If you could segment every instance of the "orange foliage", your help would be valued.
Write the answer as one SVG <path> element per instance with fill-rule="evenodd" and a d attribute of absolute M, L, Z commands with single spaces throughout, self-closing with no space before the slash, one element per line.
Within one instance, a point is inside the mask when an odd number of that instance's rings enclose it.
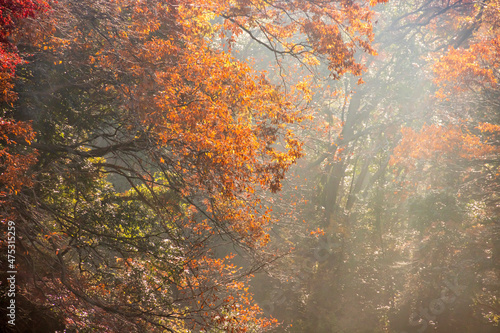
<path fill-rule="evenodd" d="M 230 31 L 229 45 L 233 45 L 238 35 L 249 34 L 253 39 L 252 29 L 259 29 L 266 37 L 266 45 L 279 54 L 292 56 L 304 62 L 311 57 L 325 57 L 334 78 L 348 72 L 359 75 L 364 68 L 354 60 L 354 52 L 358 47 L 369 53 L 375 53 L 369 43 L 373 38 L 370 6 L 386 1 L 308 1 L 271 2 L 267 1 L 158 1 L 153 4 L 145 1 L 115 1 L 95 5 L 95 10 L 120 19 L 100 21 L 99 29 L 90 29 L 77 17 L 82 9 L 72 10 L 74 4 L 61 1 L 55 5 L 50 22 L 44 22 L 46 31 L 55 31 L 54 36 L 42 47 L 53 53 L 55 63 L 71 57 L 74 66 L 79 64 L 114 74 L 115 82 L 108 80 L 103 89 L 116 92 L 122 100 L 122 107 L 129 115 L 129 128 L 135 128 L 139 125 L 155 135 L 158 148 L 168 147 L 168 153 L 158 157 L 194 186 L 183 189 L 186 196 L 192 189 L 202 190 L 217 198 L 219 208 L 236 231 L 243 235 L 266 237 L 262 230 L 268 217 L 247 210 L 247 198 L 238 198 L 247 193 L 253 193 L 258 187 L 278 191 L 287 170 L 302 154 L 302 145 L 285 126 L 303 121 L 304 117 L 297 105 L 310 93 L 300 83 L 288 93 L 270 83 L 265 72 L 255 72 L 248 64 L 213 46 L 216 40 Z M 213 23 L 213 16 L 223 18 L 223 24 Z"/>
<path fill-rule="evenodd" d="M 25 186 L 32 186 L 32 179 L 29 175 L 28 170 L 36 161 L 36 153 L 26 151 L 25 145 L 29 145 L 34 138 L 34 134 L 30 124 L 23 122 L 17 122 L 0 118 L 0 199 L 0 203 L 4 203 L 4 199 L 10 195 L 16 194 Z"/>
<path fill-rule="evenodd" d="M 474 5 L 460 16 L 455 18 L 456 22 L 460 22 L 458 29 L 462 29 L 456 38 L 461 40 L 469 31 L 471 35 L 470 40 L 457 47 L 450 46 L 447 53 L 436 61 L 434 65 L 435 82 L 440 88 L 436 96 L 446 98 L 455 93 L 470 90 L 477 92 L 482 89 L 496 89 L 498 82 L 498 73 L 500 66 L 500 1 L 494 0 Z"/>
<path fill-rule="evenodd" d="M 500 57 L 500 1 L 431 1 L 426 4 L 428 13 L 434 17 L 417 14 L 420 18 L 427 19 L 437 51 L 432 52 L 429 58 L 434 76 L 434 82 L 437 88 L 434 120 L 449 125 L 425 125 L 419 130 L 408 128 L 402 128 L 402 138 L 391 157 L 391 164 L 400 167 L 407 168 L 410 172 L 404 175 L 398 167 L 402 187 L 425 191 L 455 184 L 462 184 L 457 196 L 468 193 L 474 193 L 476 199 L 482 196 L 492 207 L 498 204 L 491 197 L 496 196 L 498 177 L 498 160 L 500 127 L 497 122 Z M 439 15 L 435 15 L 433 10 L 440 10 Z"/>
<path fill-rule="evenodd" d="M 460 160 L 479 160 L 493 157 L 500 152 L 500 148 L 484 141 L 482 137 L 469 131 L 463 126 L 447 125 L 449 126 L 425 125 L 420 131 L 416 131 L 410 128 L 403 128 L 402 131 L 403 138 L 399 144 L 394 150 L 391 160 L 392 165 L 398 164 L 411 168 L 415 168 L 415 162 L 419 160 L 426 160 L 439 162 L 443 163 Z M 499 126 L 483 123 L 476 128 L 482 131 L 494 131 L 498 133 Z"/>
<path fill-rule="evenodd" d="M 457 49 L 450 47 L 449 52 L 434 65 L 434 70 L 437 76 L 435 80 L 436 84 L 441 87 L 437 95 L 439 97 L 445 97 L 455 92 L 459 92 L 471 89 L 476 91 L 484 87 L 491 88 L 497 88 L 498 80 L 497 74 L 500 67 L 500 34 L 493 38 L 476 43 L 465 49 Z"/>
<path fill-rule="evenodd" d="M 185 268 L 186 274 L 182 283 L 183 288 L 180 290 L 183 295 L 196 295 L 197 302 L 196 306 L 199 310 L 201 314 L 201 319 L 210 323 L 214 323 L 226 332 L 245 332 L 249 331 L 250 327 L 255 326 L 265 329 L 269 329 L 277 324 L 276 319 L 262 317 L 263 312 L 257 304 L 253 303 L 252 297 L 245 282 L 252 276 L 243 275 L 240 268 L 228 262 L 235 256 L 229 255 L 221 259 L 215 259 L 205 256 L 195 260 L 186 263 Z M 222 308 L 222 312 L 214 313 L 211 309 Z"/>

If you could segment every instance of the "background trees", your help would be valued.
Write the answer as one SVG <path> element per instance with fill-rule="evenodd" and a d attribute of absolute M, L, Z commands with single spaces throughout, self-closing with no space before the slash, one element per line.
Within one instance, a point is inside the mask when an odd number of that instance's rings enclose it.
<path fill-rule="evenodd" d="M 442 1 L 394 1 L 379 9 L 375 45 L 379 56 L 364 59 L 368 71 L 363 77 L 365 84 L 357 86 L 348 77 L 336 87 L 342 92 L 329 101 L 322 93 L 312 99 L 318 101 L 315 118 L 323 136 L 316 132 L 306 143 L 306 155 L 310 159 L 298 173 L 309 180 L 301 184 L 308 202 L 300 208 L 302 214 L 292 228 L 283 227 L 286 238 L 296 244 L 296 249 L 280 268 L 283 274 L 275 273 L 275 284 L 288 291 L 275 301 L 267 297 L 268 306 L 278 319 L 287 322 L 278 331 L 300 332 L 309 331 L 321 332 L 438 331 L 489 332 L 498 328 L 498 287 L 491 282 L 498 276 L 497 246 L 498 242 L 496 175 L 498 168 L 498 148 L 495 136 L 497 110 L 494 106 L 497 74 L 495 43 L 497 10 L 496 2 Z M 324 235 L 313 231 L 322 227 Z"/>

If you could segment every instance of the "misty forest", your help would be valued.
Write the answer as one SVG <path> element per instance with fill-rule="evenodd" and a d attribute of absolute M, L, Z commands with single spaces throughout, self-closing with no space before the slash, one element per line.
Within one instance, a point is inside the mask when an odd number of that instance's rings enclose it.
<path fill-rule="evenodd" d="M 414 333 L 419 332 L 492 333 L 500 331 L 500 0 L 0 0 L 0 332 L 56 332 L 355 333 Z"/>

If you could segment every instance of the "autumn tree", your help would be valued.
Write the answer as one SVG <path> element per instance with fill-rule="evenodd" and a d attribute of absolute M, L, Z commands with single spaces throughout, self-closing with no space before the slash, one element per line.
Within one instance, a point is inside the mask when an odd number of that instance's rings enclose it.
<path fill-rule="evenodd" d="M 285 58 L 311 71 L 321 60 L 334 80 L 348 72 L 359 75 L 364 67 L 355 58 L 356 48 L 373 54 L 370 6 L 382 1 L 231 1 L 66 1 L 50 2 L 51 9 L 16 33 L 17 46 L 30 55 L 16 87 L 20 98 L 10 111 L 17 121 L 32 120 L 37 136 L 30 145 L 39 152 L 37 164 L 31 168 L 33 187 L 15 196 L 12 206 L 20 213 L 16 216 L 19 277 L 20 314 L 41 313 L 65 329 L 111 331 L 161 331 L 218 330 L 237 332 L 266 330 L 276 322 L 263 317 L 243 282 L 273 257 L 264 248 L 269 239 L 267 228 L 274 221 L 270 209 L 261 199 L 261 193 L 279 191 L 288 168 L 302 155 L 302 145 L 289 126 L 303 122 L 310 93 L 305 82 L 272 80 L 268 72 L 254 70 L 247 59 L 238 59 L 231 51 L 246 38 L 274 55 L 277 67 L 291 76 Z M 253 261 L 246 270 L 231 263 L 233 255 L 217 256 L 215 250 L 230 243 L 247 252 Z"/>
<path fill-rule="evenodd" d="M 23 63 L 23 58 L 19 53 L 15 42 L 12 38 L 13 33 L 19 30 L 22 25 L 24 19 L 30 18 L 34 18 L 48 8 L 46 1 L 38 0 L 31 1 L 18 0 L 14 1 L 3 1 L 0 5 L 0 24 L 1 28 L 0 35 L 0 55 L 2 59 L 2 67 L 0 71 L 0 88 L 2 92 L 1 102 L 12 102 L 15 98 L 15 94 L 13 91 L 13 80 L 15 76 L 16 66 Z"/>
<path fill-rule="evenodd" d="M 10 119 L 11 113 L 5 106 L 14 102 L 17 96 L 13 89 L 17 66 L 24 63 L 23 56 L 19 51 L 16 45 L 15 34 L 23 25 L 27 19 L 34 18 L 47 9 L 47 3 L 43 1 L 5 1 L 0 4 L 0 56 L 2 63 L 0 70 L 1 109 L 0 118 L 0 162 L 2 172 L 0 176 L 2 185 L 0 196 L 2 203 L 6 204 L 7 197 L 20 191 L 24 185 L 30 185 L 29 169 L 35 160 L 35 154 L 24 149 L 35 138 L 30 123 Z"/>

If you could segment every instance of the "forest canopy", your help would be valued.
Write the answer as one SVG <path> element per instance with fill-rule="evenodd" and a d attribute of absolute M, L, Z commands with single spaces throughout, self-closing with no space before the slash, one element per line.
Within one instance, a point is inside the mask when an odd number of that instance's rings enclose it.
<path fill-rule="evenodd" d="M 496 332 L 500 323 L 499 153 L 500 1 L 496 0 L 326 0 L 12 0 L 0 2 L 0 119 L 1 317 L 9 332 L 298 332 Z M 15 322 L 9 316 L 11 303 L 15 303 Z"/>

